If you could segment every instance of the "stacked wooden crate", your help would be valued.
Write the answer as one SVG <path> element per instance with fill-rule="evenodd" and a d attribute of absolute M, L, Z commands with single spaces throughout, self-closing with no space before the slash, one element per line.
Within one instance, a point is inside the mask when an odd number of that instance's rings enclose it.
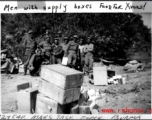
<path fill-rule="evenodd" d="M 41 70 L 41 79 L 39 83 L 39 92 L 41 92 L 37 95 L 36 112 L 37 113 L 43 114 L 45 113 L 60 114 L 64 113 L 64 109 L 68 107 L 66 106 L 69 106 L 69 104 L 73 103 L 79 99 L 80 93 L 80 89 L 83 82 L 83 73 L 65 66 L 59 65 L 45 65 L 47 66 L 43 66 Z"/>
<path fill-rule="evenodd" d="M 25 84 L 18 85 L 17 88 L 17 105 L 18 113 L 24 114 L 28 114 L 35 113 L 35 109 L 36 103 L 35 105 L 36 101 L 36 97 L 38 93 L 38 87 L 32 87 L 32 83 L 23 83 Z"/>

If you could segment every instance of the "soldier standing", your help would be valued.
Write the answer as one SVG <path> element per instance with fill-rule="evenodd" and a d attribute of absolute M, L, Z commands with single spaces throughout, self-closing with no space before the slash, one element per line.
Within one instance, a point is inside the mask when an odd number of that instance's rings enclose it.
<path fill-rule="evenodd" d="M 42 41 L 39 45 L 42 50 L 43 48 L 43 53 L 47 58 L 49 61 L 50 64 L 51 62 L 51 52 L 52 48 L 50 42 L 50 37 L 48 36 L 46 36 L 45 41 Z"/>
<path fill-rule="evenodd" d="M 76 63 L 77 59 L 79 56 L 79 50 L 77 40 L 78 40 L 78 36 L 76 35 L 75 34 L 69 43 L 68 42 L 67 48 L 65 52 L 65 56 L 68 56 L 68 66 L 72 68 L 76 68 Z"/>
<path fill-rule="evenodd" d="M 90 38 L 89 36 L 87 39 L 87 43 L 84 47 L 85 57 L 85 62 L 84 69 L 85 73 L 89 73 L 90 70 L 92 70 L 93 64 L 93 53 L 94 45 L 91 43 Z"/>
<path fill-rule="evenodd" d="M 65 52 L 67 48 L 67 47 L 69 40 L 68 42 L 68 37 L 64 37 L 64 40 L 62 44 L 61 44 L 63 51 L 63 55 L 62 53 L 63 57 Z"/>
<path fill-rule="evenodd" d="M 58 33 L 58 38 L 59 44 L 60 46 L 63 42 L 63 38 L 62 33 L 60 30 Z"/>
<path fill-rule="evenodd" d="M 29 61 L 31 57 L 35 52 L 35 51 L 37 48 L 37 44 L 35 40 L 33 35 L 33 31 L 31 29 L 28 33 L 28 35 L 25 39 L 22 45 L 25 47 L 25 54 L 24 69 L 24 75 L 28 74 L 27 73 L 27 72 Z"/>
<path fill-rule="evenodd" d="M 84 39 L 82 37 L 79 42 L 79 51 L 80 55 L 79 59 L 80 57 L 79 63 L 81 72 L 82 70 L 83 72 L 84 62 L 84 57 L 85 59 L 84 50 L 84 43 L 83 45 Z"/>
<path fill-rule="evenodd" d="M 52 38 L 50 34 L 50 31 L 48 30 L 46 30 L 45 36 L 49 36 L 50 39 L 49 42 L 51 45 L 53 43 Z"/>
<path fill-rule="evenodd" d="M 62 56 L 62 51 L 63 53 L 62 46 L 59 45 L 58 38 L 55 38 L 53 46 L 53 50 L 52 55 L 53 53 L 52 58 L 53 65 L 54 64 L 61 64 Z"/>

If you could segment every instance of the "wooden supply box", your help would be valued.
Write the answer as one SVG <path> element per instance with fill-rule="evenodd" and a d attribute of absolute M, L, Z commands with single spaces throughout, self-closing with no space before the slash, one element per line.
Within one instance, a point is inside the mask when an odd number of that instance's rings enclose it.
<path fill-rule="evenodd" d="M 52 99 L 50 99 L 50 98 L 46 96 L 41 93 L 40 92 L 37 96 L 36 107 L 36 114 L 70 114 L 70 110 L 72 109 L 75 104 L 77 104 L 78 101 L 70 103 L 65 105 L 61 105 L 57 102 Z"/>
<path fill-rule="evenodd" d="M 42 65 L 41 74 L 41 78 L 59 87 L 63 89 L 67 89 L 79 87 L 82 85 L 83 81 L 83 73 L 78 71 L 65 66 L 59 65 L 44 65 L 43 67 Z"/>
<path fill-rule="evenodd" d="M 36 108 L 36 114 L 63 114 L 63 112 L 65 108 L 65 107 L 59 104 L 55 101 L 51 99 L 40 93 L 37 95 Z"/>
<path fill-rule="evenodd" d="M 50 98 L 54 100 L 62 105 L 65 104 L 70 103 L 79 99 L 80 93 L 80 87 L 76 88 L 67 89 L 65 90 L 49 82 L 44 80 L 40 80 L 39 83 L 39 92 Z"/>
<path fill-rule="evenodd" d="M 18 85 L 17 88 L 17 105 L 18 113 L 26 114 L 30 114 L 35 112 L 36 100 L 36 96 L 38 92 L 38 87 L 36 87 L 32 88 L 30 84 L 32 83 L 24 83 L 26 84 Z"/>
<path fill-rule="evenodd" d="M 99 66 L 97 67 L 93 67 L 93 75 L 94 81 L 94 85 L 108 85 L 108 83 L 107 78 L 108 80 L 107 73 L 107 66 Z"/>

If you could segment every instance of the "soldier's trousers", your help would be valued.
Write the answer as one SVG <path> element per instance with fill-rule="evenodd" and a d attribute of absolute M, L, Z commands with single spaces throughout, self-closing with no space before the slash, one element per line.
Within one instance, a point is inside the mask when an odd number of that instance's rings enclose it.
<path fill-rule="evenodd" d="M 77 57 L 76 53 L 69 53 L 68 58 L 68 65 L 71 67 L 75 68 L 76 66 Z"/>
<path fill-rule="evenodd" d="M 37 68 L 35 65 L 33 70 L 30 70 L 30 75 L 33 76 L 39 76 L 40 74 L 40 72 L 41 66 L 37 66 Z"/>
<path fill-rule="evenodd" d="M 91 70 L 93 66 L 93 54 L 91 52 L 87 52 L 85 55 L 85 63 L 84 68 L 85 72 L 89 72 L 89 70 Z"/>
<path fill-rule="evenodd" d="M 30 55 L 25 55 L 24 64 L 24 71 L 26 74 L 27 71 L 29 62 L 33 54 L 28 54 Z"/>
<path fill-rule="evenodd" d="M 45 52 L 45 54 L 47 58 L 48 59 L 50 64 L 52 63 L 52 59 L 51 54 L 50 52 Z"/>
<path fill-rule="evenodd" d="M 59 56 L 60 57 L 52 55 L 52 64 L 61 64 L 61 57 Z"/>
<path fill-rule="evenodd" d="M 77 59 L 77 64 L 78 70 L 83 71 L 84 64 L 85 60 L 84 62 L 85 57 L 84 54 L 81 54 L 80 57 L 80 59 Z"/>

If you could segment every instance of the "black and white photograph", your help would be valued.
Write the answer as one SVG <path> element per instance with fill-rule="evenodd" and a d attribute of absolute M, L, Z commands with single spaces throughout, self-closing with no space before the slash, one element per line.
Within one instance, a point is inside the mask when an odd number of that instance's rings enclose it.
<path fill-rule="evenodd" d="M 2 13 L 1 16 L 1 112 L 4 114 L 96 114 L 151 114 L 151 21 L 151 13 L 7 13 L 9 14 Z"/>

